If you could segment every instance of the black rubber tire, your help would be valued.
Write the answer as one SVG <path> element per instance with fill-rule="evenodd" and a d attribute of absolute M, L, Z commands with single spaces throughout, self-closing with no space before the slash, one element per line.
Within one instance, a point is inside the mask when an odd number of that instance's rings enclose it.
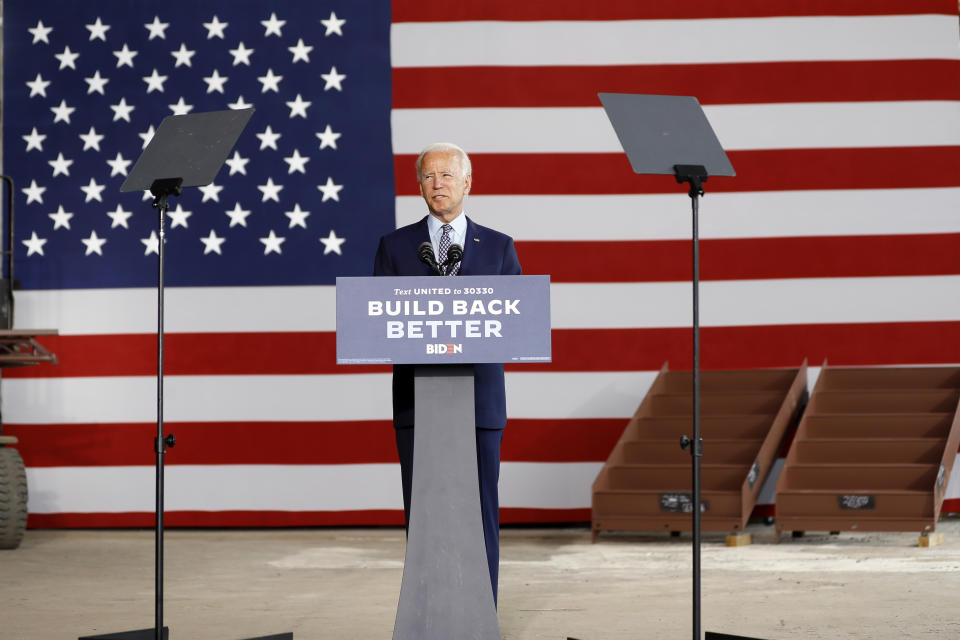
<path fill-rule="evenodd" d="M 0 549 L 14 549 L 18 547 L 24 535 L 27 519 L 27 480 L 23 460 L 16 450 L 10 447 L 0 446 Z"/>

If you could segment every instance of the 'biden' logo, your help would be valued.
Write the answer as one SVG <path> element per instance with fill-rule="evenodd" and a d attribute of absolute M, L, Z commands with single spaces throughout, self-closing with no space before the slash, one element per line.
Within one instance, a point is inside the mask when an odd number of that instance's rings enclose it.
<path fill-rule="evenodd" d="M 426 344 L 426 353 L 429 354 L 441 355 L 448 354 L 459 354 L 463 352 L 462 344 Z"/>

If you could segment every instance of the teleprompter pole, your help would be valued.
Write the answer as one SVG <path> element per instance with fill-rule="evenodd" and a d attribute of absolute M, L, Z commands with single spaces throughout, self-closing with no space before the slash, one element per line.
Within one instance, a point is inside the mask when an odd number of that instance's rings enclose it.
<path fill-rule="evenodd" d="M 164 352 L 164 281 L 165 217 L 169 209 L 168 197 L 180 195 L 182 179 L 178 178 L 170 180 L 156 180 L 150 190 L 155 197 L 153 206 L 158 212 L 158 357 L 157 392 L 157 436 L 154 443 L 156 458 L 156 513 L 155 536 L 155 640 L 163 640 L 163 609 L 164 597 L 163 593 L 164 545 L 164 459 L 167 446 L 172 447 L 176 444 L 174 435 L 164 436 L 163 422 Z"/>
<path fill-rule="evenodd" d="M 674 165 L 675 176 L 678 183 L 689 182 L 692 213 L 693 275 L 692 273 L 693 343 L 692 390 L 693 396 L 693 439 L 684 435 L 681 439 L 681 446 L 685 449 L 689 447 L 691 456 L 693 505 L 692 512 L 693 536 L 692 565 L 693 569 L 692 628 L 693 640 L 701 640 L 701 474 L 702 442 L 700 426 L 700 343 L 699 320 L 699 240 L 698 219 L 699 199 L 703 194 L 702 183 L 707 180 L 708 175 L 704 165 Z"/>
<path fill-rule="evenodd" d="M 154 197 L 152 206 L 158 213 L 158 286 L 157 347 L 157 434 L 154 440 L 155 465 L 155 628 L 81 637 L 80 640 L 168 640 L 168 629 L 163 626 L 164 584 L 164 461 L 167 447 L 174 447 L 176 441 L 173 434 L 164 435 L 163 419 L 164 361 L 164 325 L 165 217 L 169 209 L 168 197 L 181 195 L 182 178 L 155 180 L 149 189 Z"/>

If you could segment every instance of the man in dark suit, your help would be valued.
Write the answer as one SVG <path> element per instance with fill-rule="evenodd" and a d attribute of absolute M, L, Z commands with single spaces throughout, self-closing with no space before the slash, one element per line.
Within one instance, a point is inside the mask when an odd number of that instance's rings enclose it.
<path fill-rule="evenodd" d="M 420 191 L 430 213 L 419 221 L 381 237 L 374 265 L 374 276 L 421 276 L 434 274 L 432 270 L 418 258 L 418 248 L 424 241 L 432 242 L 438 263 L 445 260 L 447 248 L 458 243 L 463 249 L 462 262 L 447 275 L 521 275 L 521 269 L 512 239 L 507 235 L 474 223 L 463 213 L 463 202 L 472 184 L 472 169 L 467 153 L 451 143 L 436 143 L 421 151 L 416 163 Z M 475 418 L 480 501 L 486 550 L 494 599 L 497 595 L 499 552 L 499 511 L 498 488 L 501 443 L 506 420 L 503 364 L 474 364 Z M 405 518 L 409 522 L 412 479 L 414 424 L 414 378 L 412 365 L 395 365 L 393 379 L 393 417 L 401 471 Z"/>

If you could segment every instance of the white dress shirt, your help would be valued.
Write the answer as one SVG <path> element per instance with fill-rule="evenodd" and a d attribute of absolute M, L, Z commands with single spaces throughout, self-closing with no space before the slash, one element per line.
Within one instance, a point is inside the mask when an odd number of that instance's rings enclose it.
<path fill-rule="evenodd" d="M 439 249 L 439 243 L 443 233 L 442 227 L 444 223 L 432 214 L 428 214 L 427 219 L 428 229 L 431 242 L 433 246 L 435 259 L 440 262 Z M 449 223 L 452 227 L 451 234 L 451 244 L 458 244 L 465 250 L 465 242 L 467 223 L 465 212 L 461 212 L 459 216 Z"/>

